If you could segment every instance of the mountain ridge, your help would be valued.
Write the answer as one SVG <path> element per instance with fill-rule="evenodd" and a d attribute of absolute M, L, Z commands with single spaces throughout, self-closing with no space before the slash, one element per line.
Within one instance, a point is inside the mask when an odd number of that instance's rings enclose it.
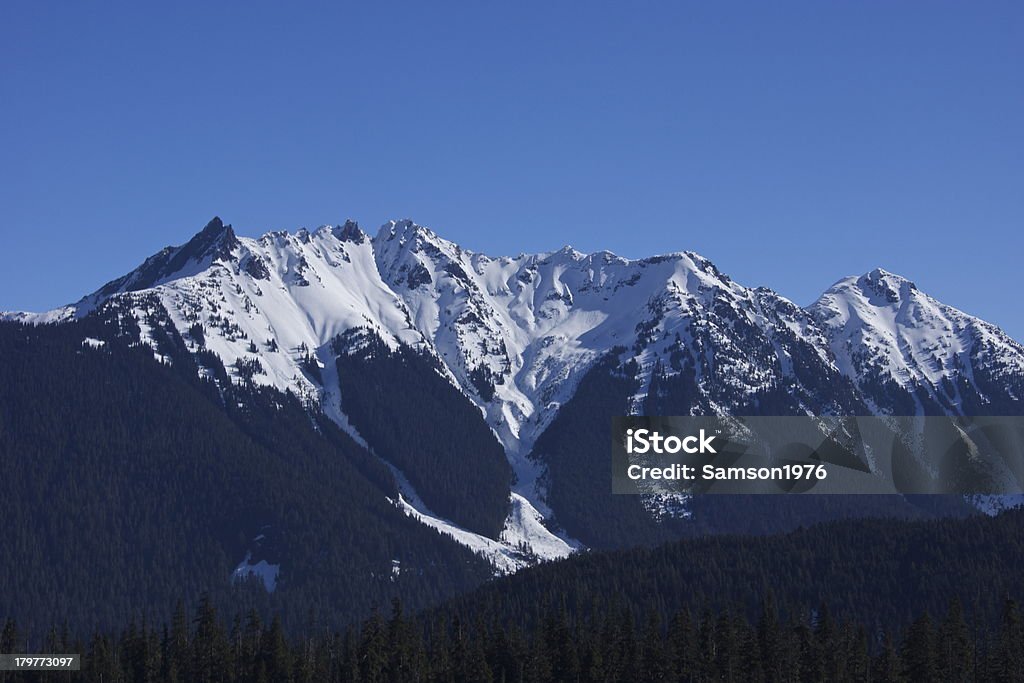
<path fill-rule="evenodd" d="M 28 322 L 56 322 L 90 314 L 100 306 L 117 306 L 141 321 L 143 343 L 149 343 L 143 295 L 154 295 L 193 352 L 209 351 L 222 359 L 231 379 L 288 390 L 316 405 L 359 441 L 363 436 L 344 411 L 335 343 L 351 330 L 368 330 L 392 351 L 405 346 L 436 361 L 436 370 L 477 408 L 503 448 L 514 473 L 510 493 L 520 497 L 519 518 L 559 516 L 549 506 L 546 456 L 534 447 L 598 361 L 612 355 L 619 371 L 633 375 L 623 412 L 775 414 L 1024 414 L 1024 347 L 996 327 L 928 297 L 910 281 L 881 269 L 839 280 L 808 307 L 800 307 L 767 287 L 749 288 L 734 281 L 703 256 L 689 251 L 631 260 L 606 251 L 585 254 L 567 246 L 551 252 L 497 258 L 468 250 L 407 219 L 387 222 L 371 237 L 353 221 L 306 230 L 268 232 L 256 238 L 241 237 L 216 217 L 187 243 L 159 251 L 134 270 L 68 306 L 41 314 L 7 313 L 1 317 Z M 576 542 L 564 533 L 539 539 L 537 544 L 566 553 Z"/>

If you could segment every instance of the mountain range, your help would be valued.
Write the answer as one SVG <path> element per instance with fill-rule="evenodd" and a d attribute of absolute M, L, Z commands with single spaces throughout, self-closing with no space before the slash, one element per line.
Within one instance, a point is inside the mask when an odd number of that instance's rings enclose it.
<path fill-rule="evenodd" d="M 1024 348 L 994 325 L 932 299 L 907 279 L 880 269 L 839 280 L 811 305 L 802 308 L 770 289 L 743 287 L 698 253 L 681 252 L 633 260 L 604 251 L 586 255 L 568 247 L 549 253 L 494 257 L 470 251 L 409 220 L 389 221 L 371 236 L 354 223 L 244 238 L 216 217 L 184 245 L 165 248 L 128 273 L 68 306 L 44 313 L 3 313 L 3 320 L 36 324 L 101 318 L 166 364 L 183 348 L 192 356 L 198 375 L 214 384 L 265 387 L 294 396 L 386 464 L 397 484 L 395 506 L 486 557 L 499 573 L 538 561 L 563 557 L 582 547 L 617 547 L 674 538 L 693 529 L 754 530 L 762 521 L 756 504 L 741 510 L 727 501 L 629 499 L 609 495 L 608 420 L 614 414 L 853 415 L 1024 415 Z M 824 517 L 877 513 L 920 514 L 919 501 L 833 501 Z M 762 512 L 777 516 L 803 520 L 805 502 L 776 504 Z M 104 353 L 104 339 L 86 337 L 83 352 Z M 259 572 L 251 552 L 238 571 Z"/>

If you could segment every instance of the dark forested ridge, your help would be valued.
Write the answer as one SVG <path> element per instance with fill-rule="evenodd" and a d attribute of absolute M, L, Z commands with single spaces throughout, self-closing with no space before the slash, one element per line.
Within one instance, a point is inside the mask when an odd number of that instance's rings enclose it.
<path fill-rule="evenodd" d="M 572 399 L 563 406 L 535 444 L 531 456 L 546 465 L 545 481 L 548 492 L 548 501 L 554 512 L 554 521 L 572 536 L 592 548 L 611 548 L 668 541 L 682 532 L 683 520 L 669 519 L 663 524 L 655 523 L 639 496 L 611 495 L 612 462 L 609 453 L 611 438 L 611 416 L 629 414 L 627 397 L 636 392 L 637 386 L 632 368 L 618 368 L 613 351 L 599 361 L 583 378 Z"/>
<path fill-rule="evenodd" d="M 805 611 L 824 604 L 834 615 L 879 629 L 901 629 L 923 612 L 939 614 L 957 597 L 966 610 L 986 621 L 997 617 L 1006 596 L 1024 596 L 1024 509 L 1015 509 L 994 517 L 916 521 L 877 519 L 836 521 L 773 536 L 716 536 L 679 541 L 652 548 L 586 553 L 518 573 L 451 601 L 452 610 L 464 615 L 495 615 L 503 621 L 530 625 L 546 609 L 565 609 L 580 616 L 624 607 L 635 614 L 653 608 L 665 618 L 680 609 L 736 610 L 752 617 L 765 596 L 773 593 L 782 605 Z"/>
<path fill-rule="evenodd" d="M 255 610 L 233 612 L 234 618 L 220 618 L 211 600 L 204 596 L 188 611 L 180 603 L 167 624 L 134 618 L 115 630 L 79 635 L 57 626 L 34 648 L 11 619 L 0 634 L 0 651 L 83 653 L 83 671 L 53 675 L 52 680 L 144 682 L 241 681 L 379 683 L 646 683 L 875 681 L 885 683 L 930 683 L 934 681 L 1024 682 L 1024 622 L 1019 604 L 1024 584 L 1018 569 L 1024 557 L 1024 509 L 989 518 L 919 522 L 852 521 L 831 523 L 777 537 L 721 538 L 677 542 L 660 548 L 597 553 L 527 570 L 433 609 L 409 616 L 396 599 L 388 613 L 376 609 L 360 624 L 336 631 L 312 620 L 299 638 L 276 618 L 268 623 Z M 44 675 L 0 674 L 0 683 L 48 680 Z"/>
<path fill-rule="evenodd" d="M 142 302 L 164 363 L 156 360 L 152 348 L 139 345 L 135 319 L 109 309 L 77 322 L 37 327 L 0 323 L 0 504 L 3 532 L 0 537 L 0 614 L 17 618 L 23 630 L 32 633 L 65 619 L 73 629 L 121 626 L 132 612 L 163 620 L 177 598 L 193 601 L 206 591 L 218 607 L 249 605 L 282 614 L 286 625 L 305 624 L 312 616 L 327 624 L 341 625 L 398 595 L 411 607 L 426 605 L 478 584 L 491 575 L 490 565 L 461 546 L 413 520 L 387 501 L 397 493 L 390 471 L 332 423 L 291 394 L 202 378 L 226 376 L 223 367 L 212 353 L 190 354 L 158 305 Z M 268 593 L 258 579 L 233 583 L 232 572 L 248 556 L 280 567 L 275 591 Z"/>
<path fill-rule="evenodd" d="M 484 420 L 478 408 L 441 374 L 441 366 L 431 357 L 406 346 L 391 350 L 374 334 L 366 330 L 352 330 L 334 341 L 344 411 L 376 453 L 399 468 L 432 511 L 473 531 L 495 539 L 501 531 L 509 509 L 509 489 L 512 473 L 501 445 Z"/>
<path fill-rule="evenodd" d="M 135 617 L 110 630 L 80 634 L 57 625 L 41 638 L 27 639 L 16 621 L 8 620 L 0 634 L 0 651 L 78 653 L 84 656 L 82 672 L 53 675 L 52 680 L 143 682 L 238 681 L 380 683 L 646 683 L 875 681 L 885 683 L 930 683 L 934 681 L 1024 682 L 1024 623 L 1019 602 L 1024 593 L 1024 580 L 1018 570 L 1024 560 L 1024 510 L 1013 510 L 995 517 L 918 522 L 861 520 L 830 523 L 776 537 L 725 537 L 677 542 L 659 548 L 595 553 L 526 570 L 422 613 L 404 611 L 399 601 L 372 611 L 360 624 L 334 630 L 313 618 L 296 631 L 251 609 L 219 612 L 207 596 L 186 607 L 180 603 L 166 623 Z M 0 674 L 0 683 L 51 680 L 31 674 Z"/>

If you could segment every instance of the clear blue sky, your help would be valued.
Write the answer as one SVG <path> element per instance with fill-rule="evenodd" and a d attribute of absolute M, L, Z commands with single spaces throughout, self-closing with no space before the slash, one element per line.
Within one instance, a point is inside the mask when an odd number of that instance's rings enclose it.
<path fill-rule="evenodd" d="M 1021 260 L 1024 244 L 1024 3 L 1014 2 L 776 2 L 300 3 L 80 3 L 12 0 L 0 4 L 0 309 L 44 309 L 75 300 L 167 244 L 181 243 L 217 213 L 245 236 L 354 218 L 372 230 L 389 218 L 410 217 L 471 249 L 497 254 L 552 250 L 568 242 L 584 252 L 606 248 L 630 257 L 686 249 L 700 251 L 743 284 L 769 286 L 805 305 L 836 279 L 880 266 L 907 276 L 938 298 L 999 324 L 1024 340 Z"/>

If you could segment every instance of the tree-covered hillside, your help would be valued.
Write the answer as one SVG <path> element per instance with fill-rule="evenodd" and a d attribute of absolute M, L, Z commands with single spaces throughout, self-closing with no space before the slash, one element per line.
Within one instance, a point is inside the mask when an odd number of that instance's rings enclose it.
<path fill-rule="evenodd" d="M 191 355 L 158 306 L 151 308 L 142 322 L 154 331 L 161 362 L 149 346 L 139 345 L 135 319 L 111 309 L 76 322 L 52 326 L 0 325 L 0 558 L 0 614 L 17 618 L 29 632 L 66 620 L 74 629 L 119 626 L 133 614 L 162 618 L 177 598 L 193 601 L 205 591 L 222 610 L 250 605 L 283 614 L 286 624 L 342 624 L 399 595 L 410 605 L 426 605 L 480 583 L 492 569 L 468 550 L 411 519 L 387 500 L 397 496 L 390 470 L 329 421 L 290 394 L 230 382 L 214 354 Z M 245 558 L 279 568 L 273 593 L 257 579 L 233 581 L 233 572 Z"/>
<path fill-rule="evenodd" d="M 831 522 L 772 536 L 725 535 L 683 540 L 651 548 L 585 553 L 554 563 L 528 569 L 453 600 L 450 608 L 461 615 L 495 615 L 498 619 L 527 626 L 547 609 L 562 609 L 581 617 L 614 609 L 626 609 L 636 614 L 653 607 L 664 619 L 679 610 L 734 610 L 753 618 L 766 596 L 774 595 L 781 609 L 792 617 L 824 605 L 838 618 L 854 620 L 874 628 L 901 629 L 922 613 L 941 614 L 956 597 L 968 612 L 987 622 L 999 616 L 1005 598 L 1024 596 L 1024 509 L 1014 509 L 993 518 L 980 515 L 964 519 L 927 520 L 869 519 Z"/>
<path fill-rule="evenodd" d="M 509 485 L 512 474 L 503 449 L 476 406 L 442 375 L 442 367 L 433 357 L 406 346 L 391 350 L 369 330 L 352 330 L 334 341 L 343 408 L 347 416 L 378 455 L 399 468 L 432 511 L 473 531 L 495 539 L 500 532 L 509 510 Z"/>

